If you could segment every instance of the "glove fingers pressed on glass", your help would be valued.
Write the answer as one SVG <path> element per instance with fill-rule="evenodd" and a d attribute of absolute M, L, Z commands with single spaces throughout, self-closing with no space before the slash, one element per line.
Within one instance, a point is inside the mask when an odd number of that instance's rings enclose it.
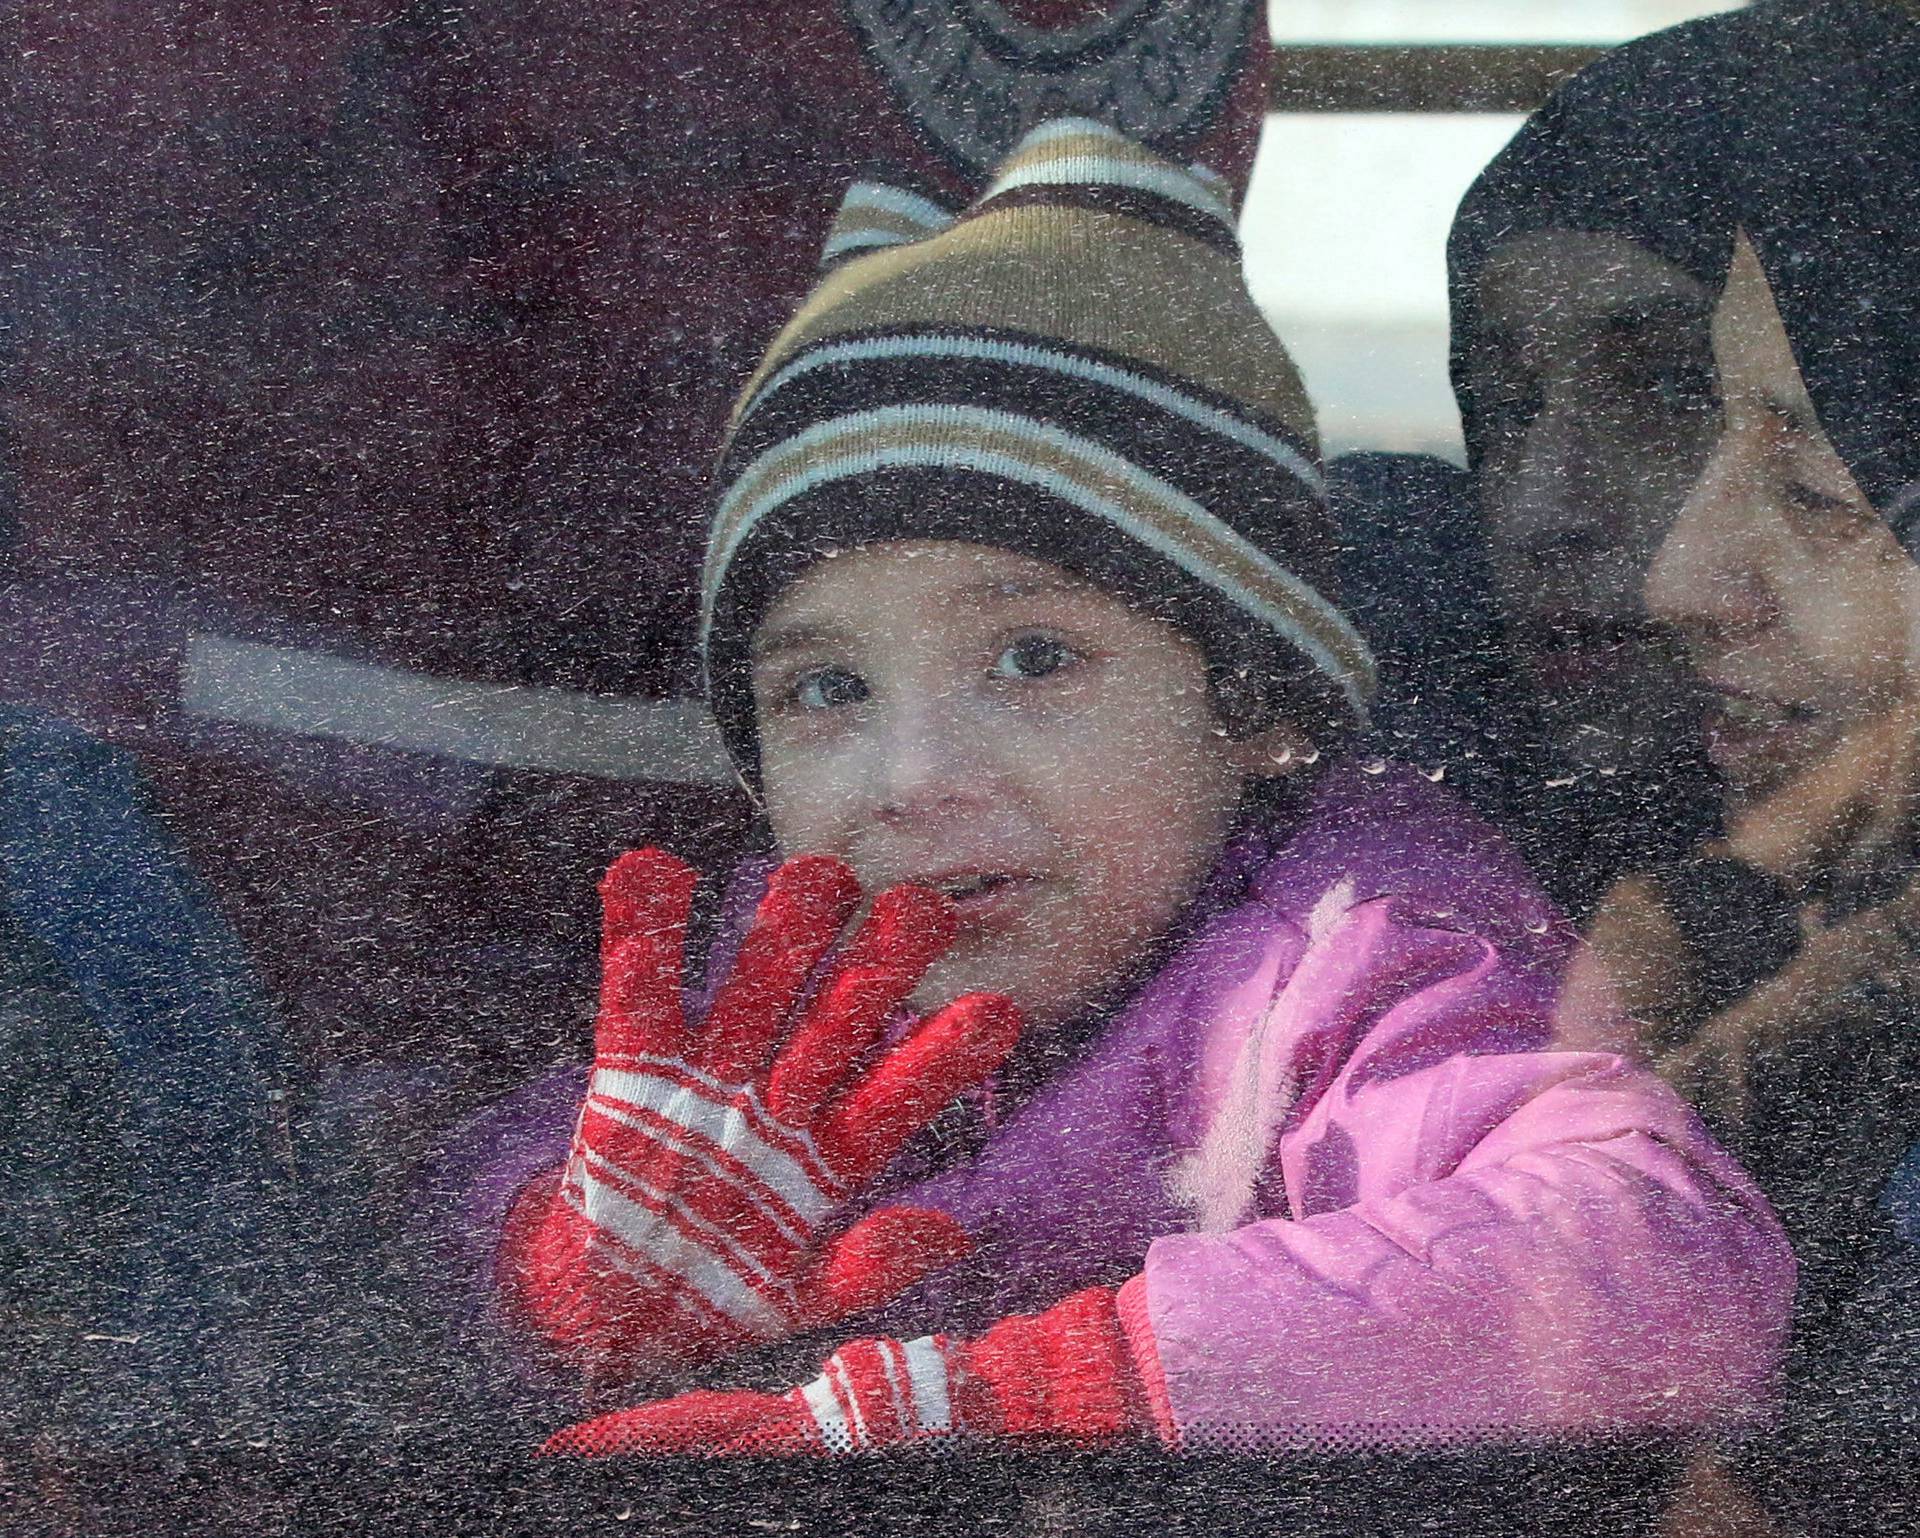
<path fill-rule="evenodd" d="M 604 878 L 603 986 L 592 1077 L 565 1165 L 527 1187 L 512 1209 L 500 1252 L 500 1275 L 508 1297 L 553 1347 L 600 1382 L 714 1358 L 879 1304 L 968 1253 L 970 1242 L 952 1217 L 925 1209 L 883 1208 L 836 1234 L 837 1215 L 952 1098 L 988 1077 L 1010 1051 L 1021 1024 L 1011 1003 L 996 995 L 972 994 L 940 1010 L 875 1059 L 889 1021 L 954 935 L 953 908 L 939 893 L 903 886 L 880 894 L 817 988 L 809 986 L 861 902 L 853 873 L 837 859 L 804 856 L 779 867 L 703 1024 L 690 1028 L 682 1007 L 684 943 L 697 875 L 672 855 L 645 849 L 621 857 Z"/>
<path fill-rule="evenodd" d="M 700 1454 L 839 1454 L 918 1444 L 956 1436 L 1034 1438 L 1088 1446 L 1137 1435 L 1173 1436 L 1142 1309 L 1130 1283 L 1118 1293 L 1100 1287 L 1079 1293 L 1039 1315 L 1007 1318 L 970 1342 L 934 1335 L 908 1341 L 869 1338 L 844 1345 L 828 1359 L 819 1378 L 782 1394 L 700 1391 L 583 1421 L 548 1438 L 542 1454 L 575 1457 Z"/>

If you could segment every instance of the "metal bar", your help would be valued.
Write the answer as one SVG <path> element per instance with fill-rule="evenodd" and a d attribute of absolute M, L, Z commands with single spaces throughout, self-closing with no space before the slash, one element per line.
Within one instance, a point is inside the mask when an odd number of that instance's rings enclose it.
<path fill-rule="evenodd" d="M 1561 82 L 1608 50 L 1600 46 L 1538 44 L 1464 45 L 1287 45 L 1274 48 L 1270 109 L 1281 112 L 1327 113 L 1346 112 L 1497 113 L 1530 112 L 1538 108 Z"/>

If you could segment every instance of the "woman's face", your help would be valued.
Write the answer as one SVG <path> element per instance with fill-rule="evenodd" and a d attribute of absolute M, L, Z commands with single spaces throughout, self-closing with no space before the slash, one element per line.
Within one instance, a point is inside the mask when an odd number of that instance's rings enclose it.
<path fill-rule="evenodd" d="M 1739 804 L 1763 796 L 1801 768 L 1844 748 L 1851 735 L 1916 695 L 1915 635 L 1920 616 L 1920 572 L 1858 487 L 1816 417 L 1762 267 L 1743 236 L 1711 331 L 1726 419 L 1707 464 L 1654 558 L 1647 581 L 1648 611 L 1679 629 L 1709 695 L 1705 727 L 1709 751 Z"/>

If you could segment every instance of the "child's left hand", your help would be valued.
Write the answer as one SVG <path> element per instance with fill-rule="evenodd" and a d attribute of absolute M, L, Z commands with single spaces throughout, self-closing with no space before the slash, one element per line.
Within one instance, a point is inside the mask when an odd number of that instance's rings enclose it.
<path fill-rule="evenodd" d="M 1152 1431 L 1147 1399 L 1117 1316 L 1115 1292 L 1091 1288 L 1038 1315 L 1007 1318 L 973 1341 L 956 1342 L 938 1334 L 911 1341 L 868 1339 L 848 1343 L 828 1358 L 818 1379 L 782 1394 L 700 1391 L 581 1422 L 548 1438 L 541 1455 L 576 1457 L 696 1454 L 823 1455 L 869 1451 L 959 1435 L 1040 1437 L 1084 1445 Z"/>
<path fill-rule="evenodd" d="M 948 1213 L 885 1205 L 843 1229 L 845 1208 L 953 1097 L 992 1073 L 1020 1031 L 1019 1012 L 1002 996 L 970 994 L 933 1015 L 874 1058 L 888 1020 L 953 935 L 952 907 L 936 892 L 902 886 L 881 894 L 813 995 L 808 982 L 860 904 L 853 873 L 836 860 L 808 856 L 780 867 L 704 1022 L 691 1028 L 682 1015 L 682 952 L 695 874 L 671 855 L 651 849 L 623 856 L 603 882 L 606 918 L 603 989 L 593 1072 L 567 1163 L 517 1202 L 501 1246 L 500 1277 L 521 1311 L 553 1347 L 603 1383 L 710 1359 L 874 1307 L 967 1253 L 971 1241 Z"/>

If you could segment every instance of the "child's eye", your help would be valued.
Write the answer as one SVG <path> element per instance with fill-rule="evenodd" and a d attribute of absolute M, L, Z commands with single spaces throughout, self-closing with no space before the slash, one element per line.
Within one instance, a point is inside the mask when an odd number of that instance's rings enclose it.
<path fill-rule="evenodd" d="M 1081 660 L 1081 655 L 1066 643 L 1053 636 L 1035 633 L 1020 636 L 1004 648 L 994 660 L 990 672 L 995 679 L 1029 680 L 1047 677 Z"/>
<path fill-rule="evenodd" d="M 849 669 L 836 666 L 823 666 L 806 670 L 793 679 L 787 691 L 791 701 L 802 709 L 821 710 L 858 704 L 869 698 L 870 690 L 864 678 Z"/>

